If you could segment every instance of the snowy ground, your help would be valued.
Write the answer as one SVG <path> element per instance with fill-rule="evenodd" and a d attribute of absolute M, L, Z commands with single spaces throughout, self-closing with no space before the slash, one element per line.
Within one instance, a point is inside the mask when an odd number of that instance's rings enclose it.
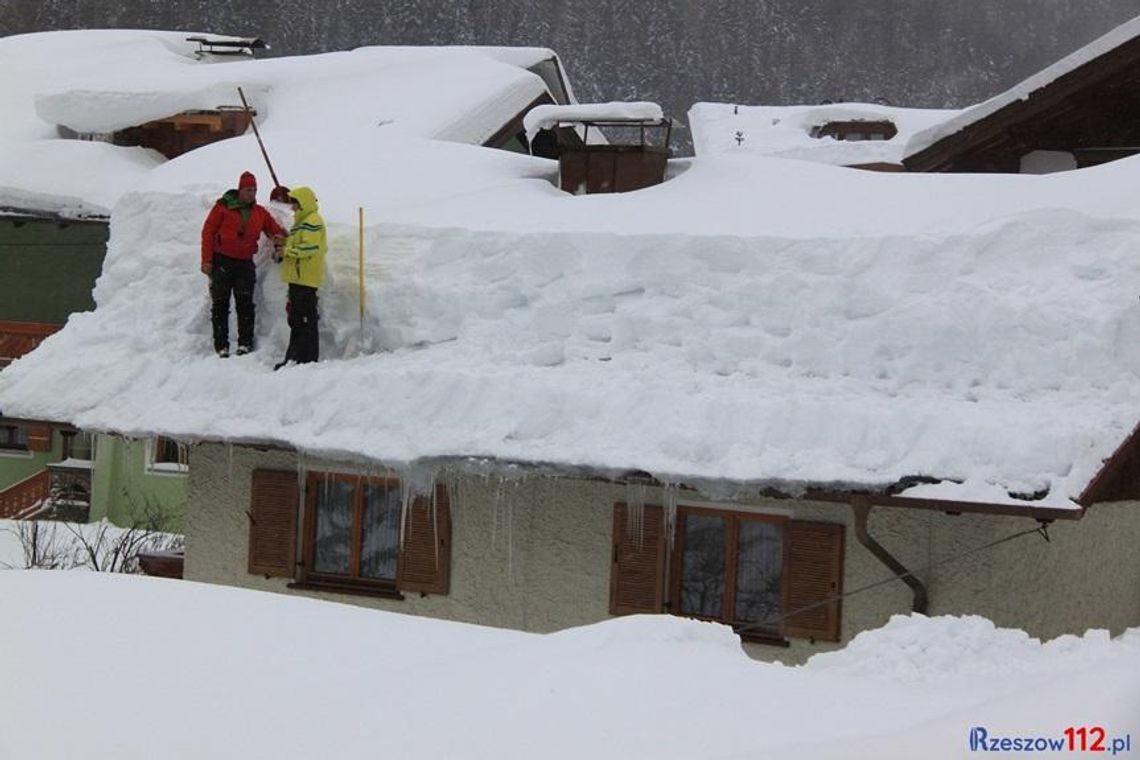
<path fill-rule="evenodd" d="M 34 571 L 0 571 L 5 623 L 0 628 L 0 760 L 280 757 L 519 758 L 886 758 L 967 758 L 970 728 L 985 727 L 990 736 L 1060 736 L 1069 726 L 1102 726 L 1110 739 L 1132 733 L 1133 754 L 1140 739 L 1140 629 L 1112 641 L 1097 631 L 1044 644 L 976 618 L 895 618 L 883 629 L 862 634 L 844 651 L 817 657 L 799 669 L 749 660 L 729 628 L 663 616 L 629 617 L 546 636 L 491 629 L 253 591 L 134 576 Z"/>
<path fill-rule="evenodd" d="M 180 548 L 183 543 L 181 535 L 157 532 L 139 528 L 120 528 L 106 521 L 90 523 L 71 523 L 43 520 L 0 520 L 0 570 L 33 567 L 52 569 L 80 569 L 119 572 L 137 570 L 133 558 L 140 551 L 162 550 Z"/>

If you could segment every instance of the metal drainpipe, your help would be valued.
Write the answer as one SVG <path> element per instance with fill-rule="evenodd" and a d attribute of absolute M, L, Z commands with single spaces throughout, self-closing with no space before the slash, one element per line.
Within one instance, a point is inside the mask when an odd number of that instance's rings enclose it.
<path fill-rule="evenodd" d="M 863 496 L 855 496 L 850 500 L 855 519 L 855 531 L 858 541 L 911 588 L 913 592 L 913 611 L 925 615 L 929 607 L 926 586 L 868 533 L 868 520 L 872 505 L 870 498 Z"/>

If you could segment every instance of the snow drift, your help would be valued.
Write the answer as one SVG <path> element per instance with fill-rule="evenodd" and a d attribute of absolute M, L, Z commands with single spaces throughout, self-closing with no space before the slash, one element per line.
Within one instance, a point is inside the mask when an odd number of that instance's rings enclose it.
<path fill-rule="evenodd" d="M 497 630 L 259 592 L 160 579 L 87 573 L 0 571 L 0 588 L 9 618 L 0 635 L 0 757 L 11 760 L 87 757 L 147 758 L 364 756 L 381 747 L 393 757 L 547 758 L 965 757 L 970 728 L 985 725 L 995 734 L 1059 734 L 1069 725 L 1102 725 L 1112 736 L 1140 732 L 1140 641 L 1135 630 L 1112 642 L 1098 634 L 1045 645 L 974 619 L 898 617 L 882 630 L 860 634 L 856 646 L 795 668 L 749 660 L 729 627 L 663 616 L 628 617 L 545 636 Z M 898 662 L 917 650 L 932 654 L 921 681 L 883 663 Z M 1004 666 L 985 653 L 992 647 L 1005 654 Z M 968 649 L 954 645 L 966 632 L 974 642 Z"/>

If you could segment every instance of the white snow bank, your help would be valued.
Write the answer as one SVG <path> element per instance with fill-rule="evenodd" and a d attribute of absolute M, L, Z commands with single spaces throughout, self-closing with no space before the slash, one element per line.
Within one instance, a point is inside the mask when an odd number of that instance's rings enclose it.
<path fill-rule="evenodd" d="M 948 136 L 954 134 L 1017 101 L 1026 99 L 1038 90 L 1052 83 L 1062 76 L 1130 41 L 1140 35 L 1140 16 L 1125 23 L 1006 91 L 977 105 L 964 109 L 956 116 L 915 133 L 907 143 L 903 156 L 910 156 L 920 152 Z"/>
<path fill-rule="evenodd" d="M 1027 671 L 994 670 L 976 648 L 925 680 L 857 677 L 813 663 L 799 669 L 751 661 L 727 627 L 662 616 L 625 618 L 545 636 L 491 629 L 232 588 L 140 577 L 0 571 L 6 618 L 0 640 L 0 754 L 11 760 L 114 756 L 118 758 L 363 757 L 381 747 L 393 757 L 534 758 L 681 758 L 869 756 L 903 757 L 954 758 L 962 756 L 971 726 L 987 725 L 992 732 L 1058 734 L 1069 724 L 1103 725 L 1112 736 L 1140 730 L 1140 651 L 1126 640 L 1103 643 L 1095 657 L 1061 647 Z M 888 661 L 921 640 L 945 638 L 956 623 L 937 619 L 911 626 L 911 637 L 898 637 L 896 624 L 852 657 Z M 966 682 L 954 674 L 961 667 L 975 675 Z M 58 727 L 59 714 L 69 715 L 65 730 Z M 869 754 L 889 737 L 885 750 Z"/>
<path fill-rule="evenodd" d="M 879 163 L 900 164 L 908 140 L 913 134 L 945 121 L 959 112 L 953 110 L 897 108 L 875 104 L 846 103 L 811 106 L 740 106 L 732 104 L 697 102 L 690 110 L 688 116 L 696 155 L 701 156 L 717 153 L 763 155 L 845 166 Z M 829 137 L 812 137 L 813 129 L 835 121 L 889 121 L 897 128 L 897 134 L 889 139 L 869 141 L 842 141 Z"/>
<path fill-rule="evenodd" d="M 843 650 L 814 655 L 805 666 L 814 671 L 899 682 L 927 682 L 949 679 L 972 681 L 985 677 L 1005 679 L 1042 673 L 1085 670 L 1123 651 L 1140 657 L 1140 628 L 1113 642 L 1106 630 L 1090 630 L 1082 636 L 1066 635 L 1043 643 L 1019 629 L 998 628 L 991 620 L 977 616 L 947 616 L 931 618 L 915 614 L 893 616 L 883 628 L 859 633 Z"/>
<path fill-rule="evenodd" d="M 952 480 L 907 494 L 992 502 L 1048 489 L 1045 500 L 1017 503 L 1068 507 L 1135 424 L 1140 395 L 1140 314 L 1135 299 L 1140 212 L 1126 200 L 1140 163 L 1136 159 L 1057 177 L 890 176 L 773 159 L 706 157 L 666 185 L 617 197 L 568 197 L 542 178 L 554 162 L 397 136 L 380 130 L 345 133 L 340 143 L 312 145 L 296 133 L 273 133 L 284 181 L 314 186 L 330 226 L 329 279 L 322 293 L 322 364 L 271 373 L 285 347 L 284 288 L 268 261 L 261 266 L 258 353 L 221 363 L 209 351 L 208 298 L 198 267 L 198 230 L 211 201 L 259 156 L 248 137 L 212 146 L 161 166 L 145 189 L 118 204 L 95 314 L 74 316 L 65 329 L 0 375 L 0 406 L 6 415 L 71 421 L 87 429 L 199 439 L 266 440 L 355 459 L 365 457 L 398 467 L 424 458 L 469 456 L 653 472 L 663 479 L 883 485 L 913 474 Z M 356 207 L 366 207 L 366 321 L 363 339 L 358 328 Z"/>
<path fill-rule="evenodd" d="M 649 102 L 608 102 L 568 105 L 540 105 L 528 112 L 524 118 L 524 125 L 529 143 L 540 130 L 553 128 L 562 123 L 569 123 L 585 121 L 660 121 L 665 117 L 659 104 Z"/>

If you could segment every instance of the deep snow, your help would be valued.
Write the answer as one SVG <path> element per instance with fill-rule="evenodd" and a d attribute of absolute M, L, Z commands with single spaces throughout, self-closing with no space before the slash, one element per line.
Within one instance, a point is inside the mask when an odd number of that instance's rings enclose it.
<path fill-rule="evenodd" d="M 694 758 L 966 758 L 969 729 L 985 725 L 992 735 L 1060 735 L 1067 726 L 1102 725 L 1111 737 L 1140 732 L 1140 636 L 1135 629 L 1110 642 L 1100 631 L 1043 644 L 976 618 L 895 617 L 883 629 L 862 633 L 847 649 L 792 667 L 752 661 L 728 627 L 664 616 L 634 616 L 546 635 L 491 629 L 261 592 L 152 578 L 86 573 L 0 571 L 0 595 L 5 601 L 5 625 L 0 627 L 0 757 L 9 760 L 68 758 L 347 757 L 376 754 L 412 758 Z"/>
<path fill-rule="evenodd" d="M 936 498 L 1015 502 L 1009 493 L 1049 492 L 1037 505 L 1071 507 L 1098 468 L 1137 423 L 1140 311 L 1138 307 L 1140 212 L 1130 198 L 1140 159 L 1055 176 L 887 175 L 750 155 L 708 154 L 661 186 L 623 195 L 571 197 L 555 189 L 551 161 L 434 140 L 389 126 L 354 127 L 331 117 L 300 131 L 267 117 L 265 133 L 283 182 L 314 186 L 330 229 L 329 279 L 322 293 L 322 364 L 270 372 L 285 351 L 284 289 L 267 259 L 259 269 L 259 352 L 222 363 L 209 352 L 206 282 L 197 270 L 198 230 L 210 203 L 247 167 L 261 173 L 256 143 L 248 136 L 208 146 L 151 170 L 114 208 L 109 255 L 94 294 L 98 305 L 0 375 L 0 411 L 9 416 L 68 421 L 85 428 L 135 435 L 164 434 L 191 440 L 270 441 L 349 459 L 366 458 L 399 468 L 424 459 L 474 457 L 652 472 L 665 481 L 745 481 L 796 489 L 806 484 L 886 485 L 915 474 L 943 480 L 908 493 Z M 328 71 L 329 114 L 357 107 L 337 80 L 344 57 L 309 60 L 309 77 Z M 366 325 L 359 329 L 356 218 L 365 208 Z M 437 113 L 441 102 L 422 96 L 424 112 Z M 66 180 L 46 167 L 36 181 Z"/>

